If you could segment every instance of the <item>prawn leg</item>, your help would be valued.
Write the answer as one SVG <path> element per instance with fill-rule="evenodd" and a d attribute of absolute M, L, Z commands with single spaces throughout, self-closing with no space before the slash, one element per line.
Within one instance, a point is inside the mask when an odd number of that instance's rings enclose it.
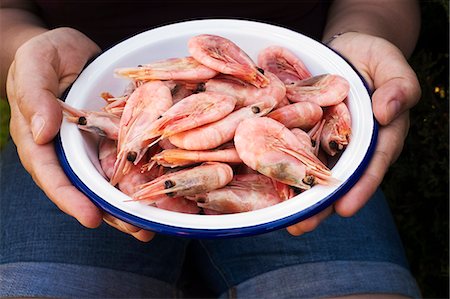
<path fill-rule="evenodd" d="M 323 74 L 286 85 L 286 95 L 290 101 L 295 102 L 307 101 L 316 103 L 321 106 L 324 107 L 335 105 L 343 101 L 348 95 L 350 88 L 349 82 L 344 78 L 338 75 L 332 74 Z"/>

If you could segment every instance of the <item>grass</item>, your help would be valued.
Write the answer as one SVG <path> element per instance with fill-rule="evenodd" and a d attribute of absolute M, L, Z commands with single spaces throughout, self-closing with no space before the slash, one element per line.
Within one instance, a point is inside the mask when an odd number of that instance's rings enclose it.
<path fill-rule="evenodd" d="M 0 99 L 0 149 L 2 149 L 5 145 L 9 137 L 9 123 L 10 113 L 9 106 L 6 100 Z"/>
<path fill-rule="evenodd" d="M 413 275 L 415 276 L 425 298 L 449 298 L 449 270 L 448 255 L 449 233 L 448 213 L 449 209 L 449 178 L 448 174 L 449 134 L 448 121 L 449 115 L 448 54 L 449 38 L 448 2 L 443 0 L 421 1 L 423 24 L 420 40 L 410 62 L 418 75 L 422 88 L 422 97 L 420 103 L 411 110 L 411 127 L 402 154 L 387 174 L 382 185 L 387 196 L 402 238 Z M 8 137 L 9 108 L 6 101 L 0 100 L 0 149 L 4 146 Z"/>

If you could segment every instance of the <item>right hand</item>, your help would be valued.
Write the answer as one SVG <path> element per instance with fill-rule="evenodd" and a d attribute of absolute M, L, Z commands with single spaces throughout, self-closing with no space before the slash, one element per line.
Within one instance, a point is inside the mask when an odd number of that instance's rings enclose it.
<path fill-rule="evenodd" d="M 142 241 L 150 241 L 155 233 L 140 229 L 104 213 L 93 204 L 87 197 L 74 187 L 66 176 L 60 165 L 54 149 L 53 140 L 59 129 L 62 119 L 62 111 L 56 100 L 77 77 L 88 60 L 95 55 L 100 52 L 100 48 L 91 40 L 79 31 L 69 28 L 58 28 L 39 35 L 24 43 L 17 51 L 13 62 L 10 67 L 7 82 L 7 94 L 11 109 L 10 132 L 23 165 L 36 183 L 54 203 L 64 212 L 74 217 L 84 226 L 90 228 L 98 227 L 103 219 L 112 226 L 122 231 L 130 234 Z"/>

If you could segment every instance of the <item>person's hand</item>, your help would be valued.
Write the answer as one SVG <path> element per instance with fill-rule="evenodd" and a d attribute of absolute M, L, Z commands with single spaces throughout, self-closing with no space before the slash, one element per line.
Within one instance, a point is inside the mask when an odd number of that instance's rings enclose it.
<path fill-rule="evenodd" d="M 10 131 L 22 163 L 33 179 L 58 208 L 77 219 L 84 227 L 93 228 L 98 227 L 104 219 L 107 223 L 120 230 L 130 234 L 142 241 L 150 241 L 154 234 L 130 225 L 102 212 L 84 195 L 74 187 L 66 176 L 60 165 L 54 149 L 53 140 L 59 129 L 62 119 L 62 114 L 60 106 L 56 100 L 76 78 L 89 58 L 100 52 L 99 47 L 82 33 L 70 28 L 59 28 L 41 34 L 24 43 L 17 51 L 13 62 L 9 70 L 7 85 L 7 94 L 11 109 Z"/>
<path fill-rule="evenodd" d="M 373 93 L 372 98 L 374 115 L 380 126 L 376 148 L 372 159 L 360 180 L 341 198 L 332 205 L 319 213 L 286 229 L 293 235 L 299 235 L 314 230 L 321 222 L 335 211 L 339 216 L 350 217 L 363 207 L 381 183 L 385 174 L 401 153 L 409 127 L 409 109 L 415 105 L 420 98 L 421 90 L 416 75 L 399 49 L 384 39 L 364 34 L 353 32 L 349 32 L 340 36 L 331 42 L 330 46 L 351 62 L 365 79 Z"/>

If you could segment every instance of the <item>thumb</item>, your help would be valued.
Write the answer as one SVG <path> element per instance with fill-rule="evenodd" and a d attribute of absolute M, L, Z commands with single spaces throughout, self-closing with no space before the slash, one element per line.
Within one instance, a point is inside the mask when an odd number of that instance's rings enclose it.
<path fill-rule="evenodd" d="M 41 62 L 42 60 L 31 59 L 28 57 L 23 58 L 18 58 L 12 64 L 9 71 L 9 77 L 7 87 L 8 97 L 12 105 L 16 104 L 21 113 L 30 126 L 34 141 L 38 144 L 44 144 L 50 142 L 58 132 L 62 119 L 62 115 L 61 108 L 56 99 L 58 91 L 58 79 L 55 72 L 50 65 Z M 26 63 L 27 67 L 23 67 Z"/>

